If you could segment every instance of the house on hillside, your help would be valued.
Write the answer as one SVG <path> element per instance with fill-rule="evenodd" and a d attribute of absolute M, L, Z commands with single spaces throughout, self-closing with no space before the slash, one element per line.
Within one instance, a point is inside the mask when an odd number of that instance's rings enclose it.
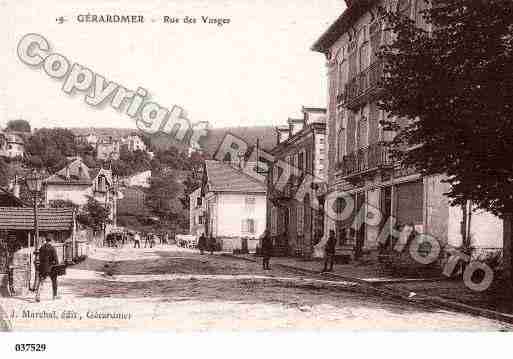
<path fill-rule="evenodd" d="M 202 188 L 199 187 L 191 193 L 190 192 L 189 199 L 189 213 L 190 211 L 189 220 L 189 234 L 199 236 L 205 232 L 205 207 L 203 199 L 201 192 Z"/>
<path fill-rule="evenodd" d="M 93 145 L 91 146 L 95 147 L 99 140 L 97 135 L 93 133 L 87 133 L 89 134 L 84 134 L 76 135 L 75 138 L 76 142 L 79 143 Z"/>
<path fill-rule="evenodd" d="M 315 246 L 323 236 L 323 213 L 320 208 L 316 208 L 311 204 L 319 195 L 319 189 L 326 184 L 325 167 L 327 152 L 325 140 L 325 132 L 326 126 L 325 119 L 326 109 L 302 107 L 303 117 L 295 119 L 289 118 L 286 126 L 276 127 L 277 145 L 270 152 L 276 161 L 282 161 L 298 169 L 297 175 L 291 177 L 286 187 L 277 191 L 272 184 L 277 182 L 280 174 L 277 167 L 272 168 L 268 177 L 267 226 L 274 241 L 276 254 L 311 257 Z M 296 201 L 295 194 L 306 175 L 314 176 L 312 183 L 301 202 Z M 321 203 L 323 199 L 318 199 Z"/>
<path fill-rule="evenodd" d="M 96 156 L 97 160 L 101 160 L 105 161 L 112 160 L 118 160 L 120 156 L 120 142 L 109 137 L 108 139 L 103 139 L 98 141 L 96 145 Z"/>
<path fill-rule="evenodd" d="M 238 164 L 210 160 L 206 160 L 201 190 L 201 204 L 205 209 L 205 235 L 214 237 L 224 250 L 245 249 L 246 242 L 249 250 L 256 249 L 258 238 L 266 228 L 266 190 L 265 183 L 260 182 L 242 172 Z"/>
<path fill-rule="evenodd" d="M 142 139 L 137 135 L 133 134 L 130 135 L 121 139 L 121 144 L 125 147 L 128 152 L 141 151 L 146 151 L 147 149 L 146 145 Z"/>
<path fill-rule="evenodd" d="M 379 17 L 378 7 L 399 12 L 409 17 L 419 26 L 430 31 L 420 12 L 427 6 L 424 0 L 376 0 L 370 1 L 346 1 L 348 7 L 313 45 L 313 50 L 325 54 L 327 61 L 328 91 L 327 126 L 328 157 L 327 192 L 326 196 L 342 210 L 348 205 L 339 194 L 346 193 L 354 205 L 349 216 L 341 219 L 326 217 L 323 244 L 330 230 L 335 230 L 338 239 L 337 253 L 350 255 L 354 259 L 365 258 L 374 259 L 381 252 L 390 250 L 391 243 L 380 248 L 377 237 L 383 230 L 390 231 L 395 227 L 414 226 L 418 232 L 431 235 L 444 243 L 460 245 L 463 237 L 468 235 L 468 230 L 461 230 L 467 221 L 460 208 L 449 206 L 449 199 L 442 194 L 448 191 L 448 184 L 442 182 L 444 175 L 423 176 L 414 169 L 401 167 L 399 163 L 393 161 L 385 144 L 393 139 L 394 134 L 384 130 L 380 121 L 388 117 L 377 105 L 381 92 L 379 81 L 382 76 L 384 65 L 378 54 L 381 45 L 390 43 L 391 35 L 385 28 L 384 20 Z M 470 234 L 475 228 L 475 246 L 500 247 L 502 234 L 501 220 L 486 212 L 472 214 Z M 363 224 L 357 212 L 365 219 L 373 208 L 378 209 L 383 219 L 379 225 Z M 405 124 L 408 119 L 395 119 L 399 125 Z"/>
<path fill-rule="evenodd" d="M 56 201 L 70 201 L 79 206 L 83 206 L 87 201 L 89 195 L 96 199 L 96 200 L 110 209 L 110 218 L 115 226 L 117 214 L 117 199 L 119 196 L 117 189 L 117 185 L 114 181 L 111 171 L 102 168 L 98 169 L 90 169 L 79 159 L 78 158 L 59 171 L 45 179 L 43 183 L 43 189 L 45 204 L 50 205 Z"/>
<path fill-rule="evenodd" d="M 11 158 L 22 158 L 25 154 L 25 142 L 23 136 L 18 133 L 9 131 L 7 132 L 0 132 L 0 156 Z"/>

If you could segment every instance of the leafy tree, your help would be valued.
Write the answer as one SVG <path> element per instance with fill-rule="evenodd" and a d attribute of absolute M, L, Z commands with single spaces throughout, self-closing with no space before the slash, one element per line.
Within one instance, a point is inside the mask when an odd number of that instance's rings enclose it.
<path fill-rule="evenodd" d="M 98 232 L 104 230 L 106 224 L 110 223 L 109 214 L 110 216 L 110 209 L 105 207 L 99 202 L 91 196 L 88 196 L 87 202 L 77 216 L 77 221 L 82 224 L 89 227 Z"/>
<path fill-rule="evenodd" d="M 69 129 L 58 128 L 48 129 L 44 128 L 36 131 L 28 140 L 26 144 L 26 150 L 29 155 L 29 162 L 33 165 L 40 163 L 42 167 L 47 169 L 51 172 L 55 172 L 65 166 L 66 162 L 66 157 L 76 155 L 78 154 L 77 147 L 73 133 Z M 38 156 L 40 160 L 32 160 L 32 156 Z"/>
<path fill-rule="evenodd" d="M 389 115 L 390 120 L 384 121 L 387 130 L 400 131 L 392 144 L 393 153 L 407 166 L 416 167 L 423 175 L 446 174 L 448 182 L 452 185 L 448 194 L 454 204 L 462 204 L 469 199 L 478 207 L 510 220 L 510 215 L 513 211 L 513 166 L 511 160 L 513 149 L 513 83 L 511 72 L 513 65 L 513 2 L 509 0 L 438 0 L 435 7 L 426 11 L 426 21 L 433 25 L 430 33 L 416 27 L 412 21 L 391 12 L 385 16 L 396 37 L 395 43 L 385 47 L 382 56 L 386 62 L 381 106 Z M 415 120 L 392 120 L 395 118 L 406 118 Z"/>
<path fill-rule="evenodd" d="M 18 120 L 11 120 L 7 122 L 6 128 L 7 130 L 23 132 L 26 132 L 30 133 L 31 131 L 31 127 L 29 122 L 25 120 L 21 119 L 16 119 Z"/>

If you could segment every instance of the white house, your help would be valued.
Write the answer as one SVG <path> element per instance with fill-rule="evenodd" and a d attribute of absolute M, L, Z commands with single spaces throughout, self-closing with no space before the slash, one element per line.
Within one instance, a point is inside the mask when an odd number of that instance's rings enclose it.
<path fill-rule="evenodd" d="M 23 157 L 25 153 L 25 143 L 23 138 L 20 134 L 9 132 L 0 132 L 0 156 L 11 158 Z"/>
<path fill-rule="evenodd" d="M 64 168 L 44 180 L 44 198 L 47 205 L 51 205 L 52 202 L 59 201 L 70 201 L 79 206 L 86 204 L 89 196 L 91 196 L 110 209 L 110 216 L 114 226 L 116 221 L 117 208 L 116 203 L 119 196 L 110 170 L 102 169 L 89 169 L 80 159 L 76 159 Z"/>
<path fill-rule="evenodd" d="M 206 160 L 202 189 L 204 205 L 206 212 L 206 235 L 215 237 L 222 245 L 223 251 L 243 248 L 244 239 L 248 239 L 248 250 L 255 250 L 258 238 L 266 228 L 266 189 L 265 184 L 258 181 L 244 173 L 233 163 L 210 160 Z"/>
<path fill-rule="evenodd" d="M 135 135 L 130 135 L 122 139 L 122 144 L 128 146 L 126 147 L 129 152 L 137 151 L 138 150 L 142 151 L 146 151 L 146 146 L 144 142 L 139 136 Z"/>

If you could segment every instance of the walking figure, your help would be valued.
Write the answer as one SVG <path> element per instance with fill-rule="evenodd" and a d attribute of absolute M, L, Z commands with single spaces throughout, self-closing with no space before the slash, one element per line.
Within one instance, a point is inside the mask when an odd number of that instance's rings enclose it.
<path fill-rule="evenodd" d="M 335 252 L 336 241 L 335 232 L 334 230 L 330 230 L 329 235 L 327 242 L 325 246 L 325 257 L 324 268 L 321 273 L 327 272 L 329 271 L 333 271 L 334 260 Z M 328 270 L 328 266 L 329 264 L 329 268 Z"/>
<path fill-rule="evenodd" d="M 210 253 L 212 256 L 216 246 L 216 241 L 214 237 L 212 236 L 210 236 L 209 245 Z"/>
<path fill-rule="evenodd" d="M 139 233 L 137 232 L 136 231 L 133 237 L 134 239 L 134 248 L 140 248 L 140 243 L 141 239 Z"/>
<path fill-rule="evenodd" d="M 270 235 L 268 230 L 265 230 L 262 238 L 261 245 L 262 254 L 263 258 L 263 262 L 262 262 L 264 271 L 265 270 L 270 270 L 270 259 L 272 255 L 273 247 L 272 239 Z"/>
<path fill-rule="evenodd" d="M 57 281 L 57 274 L 52 271 L 52 267 L 59 263 L 56 250 L 50 243 L 50 238 L 46 238 L 45 243 L 40 247 L 39 252 L 39 279 L 36 290 L 36 302 L 40 302 L 40 294 L 41 288 L 45 282 L 48 277 L 50 277 L 52 283 L 52 287 L 53 299 L 57 299 L 58 284 Z"/>
<path fill-rule="evenodd" d="M 207 241 L 205 236 L 204 233 L 202 233 L 199 238 L 198 241 L 198 246 L 200 250 L 200 254 L 203 255 L 204 253 L 204 251 L 207 245 Z"/>

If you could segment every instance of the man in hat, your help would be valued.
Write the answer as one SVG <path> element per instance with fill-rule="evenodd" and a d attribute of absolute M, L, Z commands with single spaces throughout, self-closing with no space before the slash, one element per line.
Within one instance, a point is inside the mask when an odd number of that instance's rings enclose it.
<path fill-rule="evenodd" d="M 52 272 L 52 267 L 58 264 L 58 259 L 56 250 L 54 246 L 52 246 L 50 238 L 46 238 L 44 244 L 40 247 L 39 252 L 39 279 L 38 284 L 36 290 L 36 302 L 40 302 L 40 292 L 41 288 L 48 277 L 50 277 L 52 284 L 53 300 L 57 299 L 57 293 L 58 287 L 57 278 L 57 274 Z"/>

